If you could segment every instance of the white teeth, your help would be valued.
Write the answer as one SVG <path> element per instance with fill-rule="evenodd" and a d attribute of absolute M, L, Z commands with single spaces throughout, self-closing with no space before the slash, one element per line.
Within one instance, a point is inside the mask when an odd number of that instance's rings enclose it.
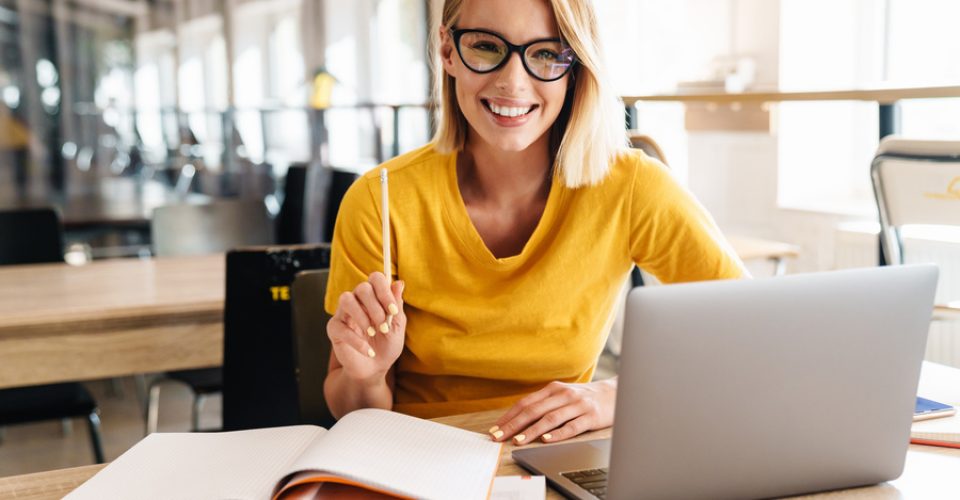
<path fill-rule="evenodd" d="M 524 115 L 528 113 L 532 110 L 533 106 L 523 107 L 507 107 L 505 106 L 501 107 L 491 102 L 488 103 L 490 108 L 495 114 L 507 117 L 515 117 Z"/>

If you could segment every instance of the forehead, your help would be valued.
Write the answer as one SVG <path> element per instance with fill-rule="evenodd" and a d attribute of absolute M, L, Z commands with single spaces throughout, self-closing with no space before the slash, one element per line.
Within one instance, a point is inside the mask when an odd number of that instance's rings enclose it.
<path fill-rule="evenodd" d="M 548 0 L 464 0 L 459 18 L 456 23 L 458 28 L 485 29 L 499 33 L 514 43 L 525 43 L 532 40 L 559 37 L 559 32 L 553 11 Z"/>

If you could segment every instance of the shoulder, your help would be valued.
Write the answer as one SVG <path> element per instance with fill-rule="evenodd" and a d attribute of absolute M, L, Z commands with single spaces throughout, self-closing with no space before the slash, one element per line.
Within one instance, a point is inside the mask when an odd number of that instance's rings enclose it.
<path fill-rule="evenodd" d="M 619 151 L 611 161 L 607 175 L 602 182 L 592 187 L 606 195 L 610 195 L 616 192 L 624 194 L 658 189 L 676 184 L 668 167 L 658 160 L 649 156 L 639 149 L 628 148 Z"/>
<path fill-rule="evenodd" d="M 343 202 L 349 207 L 372 210 L 379 205 L 380 191 L 380 170 L 386 168 L 388 173 L 391 198 L 391 205 L 398 203 L 411 203 L 441 188 L 441 176 L 437 175 L 450 159 L 451 155 L 437 152 L 432 143 L 426 145 L 391 159 L 367 171 L 348 189 Z"/>
<path fill-rule="evenodd" d="M 421 147 L 398 156 L 387 161 L 364 173 L 360 178 L 366 182 L 373 182 L 378 183 L 381 169 L 386 168 L 391 179 L 397 176 L 405 178 L 410 175 L 415 175 L 435 168 L 447 161 L 451 155 L 438 153 L 432 142 Z"/>

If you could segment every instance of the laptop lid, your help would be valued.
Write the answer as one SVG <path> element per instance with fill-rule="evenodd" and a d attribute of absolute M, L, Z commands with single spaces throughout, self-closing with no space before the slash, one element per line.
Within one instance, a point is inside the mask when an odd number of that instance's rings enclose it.
<path fill-rule="evenodd" d="M 934 265 L 861 269 L 766 279 L 700 283 L 633 289 L 628 298 L 610 466 L 609 498 L 720 498 L 771 497 L 876 483 L 898 477 L 903 467 L 938 273 Z"/>

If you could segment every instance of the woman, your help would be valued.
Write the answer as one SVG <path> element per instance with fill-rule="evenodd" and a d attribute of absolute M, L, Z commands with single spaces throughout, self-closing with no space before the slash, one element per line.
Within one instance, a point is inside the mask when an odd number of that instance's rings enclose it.
<path fill-rule="evenodd" d="M 438 131 L 431 144 L 385 163 L 390 181 L 393 283 L 375 269 L 382 266 L 379 172 L 370 172 L 353 185 L 344 198 L 335 231 L 326 309 L 333 315 L 327 330 L 334 347 L 324 393 L 335 416 L 363 407 L 384 408 L 428 418 L 451 414 L 510 407 L 489 432 L 496 441 L 558 441 L 612 424 L 617 379 L 590 382 L 605 341 L 619 289 L 635 263 L 666 282 L 740 277 L 745 272 L 704 209 L 672 179 L 664 167 L 638 152 L 625 149 L 622 106 L 613 94 L 601 61 L 596 20 L 589 0 L 446 0 L 438 31 Z"/>

